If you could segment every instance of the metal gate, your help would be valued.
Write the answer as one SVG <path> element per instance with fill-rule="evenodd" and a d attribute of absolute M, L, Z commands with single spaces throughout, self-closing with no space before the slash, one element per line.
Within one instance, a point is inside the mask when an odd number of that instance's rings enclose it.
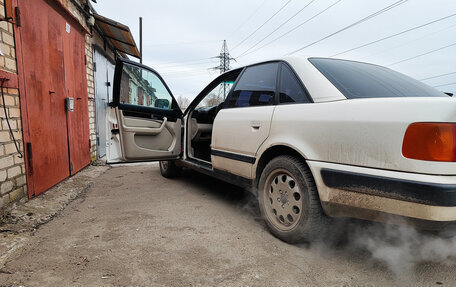
<path fill-rule="evenodd" d="M 96 127 L 97 133 L 97 156 L 100 158 L 106 155 L 107 136 L 109 136 L 110 131 L 107 127 L 107 121 L 106 117 L 107 113 L 107 105 L 112 99 L 112 84 L 115 66 L 101 53 L 94 49 L 93 60 L 94 58 L 95 73 L 94 77 L 95 81 Z M 107 134 L 108 130 L 109 134 Z"/>
<path fill-rule="evenodd" d="M 26 161 L 29 197 L 38 195 L 90 163 L 87 86 L 85 60 L 85 43 L 84 32 L 77 22 L 53 2 L 41 0 L 17 1 L 21 16 L 21 26 L 15 28 L 16 36 L 16 45 L 18 53 L 18 71 L 20 82 L 20 87 L 24 139 L 26 155 Z M 65 98 L 74 98 L 74 111 L 67 111 L 65 107 Z"/>

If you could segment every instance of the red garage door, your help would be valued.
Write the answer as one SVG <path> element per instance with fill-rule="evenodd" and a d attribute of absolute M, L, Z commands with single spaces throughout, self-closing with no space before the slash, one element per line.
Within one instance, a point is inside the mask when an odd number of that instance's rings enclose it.
<path fill-rule="evenodd" d="M 20 88 L 23 122 L 29 197 L 38 195 L 90 163 L 87 82 L 86 77 L 84 32 L 77 22 L 53 1 L 34 0 L 32 1 L 18 1 L 21 17 L 21 25 L 16 28 L 16 44 L 18 52 L 18 71 L 20 79 Z M 67 111 L 65 107 L 65 98 L 74 98 L 74 111 Z"/>

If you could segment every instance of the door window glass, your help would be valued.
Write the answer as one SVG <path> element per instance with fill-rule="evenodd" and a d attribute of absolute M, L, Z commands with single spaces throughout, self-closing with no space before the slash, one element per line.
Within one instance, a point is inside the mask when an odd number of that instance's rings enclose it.
<path fill-rule="evenodd" d="M 151 107 L 163 109 L 171 109 L 173 98 L 160 78 L 154 73 L 148 70 L 125 63 L 124 62 L 122 74 L 120 92 L 120 104 L 130 104 L 140 106 Z"/>
<path fill-rule="evenodd" d="M 232 87 L 234 83 L 235 78 L 232 80 L 227 80 L 222 82 L 206 95 L 202 101 L 197 105 L 197 108 L 201 108 L 217 106 L 221 104 L 225 101 L 225 99 Z"/>
<path fill-rule="evenodd" d="M 283 63 L 281 67 L 280 84 L 280 103 L 298 103 L 309 102 L 305 91 L 300 83 L 299 83 L 291 69 L 284 64 Z"/>
<path fill-rule="evenodd" d="M 274 97 L 276 88 L 276 83 L 278 67 L 278 63 L 267 63 L 246 68 L 245 72 L 243 73 L 236 86 L 234 91 L 231 96 L 227 105 L 229 107 L 242 107 L 257 106 L 272 105 L 274 101 Z"/>

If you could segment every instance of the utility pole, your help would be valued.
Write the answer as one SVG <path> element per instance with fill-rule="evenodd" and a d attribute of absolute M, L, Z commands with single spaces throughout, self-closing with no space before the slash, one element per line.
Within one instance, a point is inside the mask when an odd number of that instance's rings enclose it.
<path fill-rule="evenodd" d="M 140 47 L 140 63 L 142 64 L 143 57 L 142 52 L 143 54 L 142 43 L 142 17 L 139 17 L 139 31 Z"/>
<path fill-rule="evenodd" d="M 230 60 L 235 60 L 234 58 L 230 57 L 230 56 L 226 42 L 224 39 L 221 51 L 219 55 L 219 56 L 214 57 L 220 59 L 220 65 L 216 67 L 212 68 L 215 70 L 220 70 L 221 74 L 229 70 L 230 70 Z M 227 95 L 227 87 L 229 84 L 224 82 L 220 90 L 219 95 L 220 97 L 220 94 L 223 94 L 223 99 L 225 99 Z"/>

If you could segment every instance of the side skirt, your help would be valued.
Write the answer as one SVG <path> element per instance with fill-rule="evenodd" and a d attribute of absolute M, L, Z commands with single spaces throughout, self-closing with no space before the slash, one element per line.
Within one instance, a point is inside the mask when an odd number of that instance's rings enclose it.
<path fill-rule="evenodd" d="M 253 188 L 254 184 L 253 185 L 253 180 L 242 177 L 222 170 L 217 169 L 213 169 L 210 164 L 202 163 L 196 160 L 180 160 L 179 165 L 196 171 L 213 177 L 218 179 L 229 183 L 246 189 L 256 195 Z"/>

